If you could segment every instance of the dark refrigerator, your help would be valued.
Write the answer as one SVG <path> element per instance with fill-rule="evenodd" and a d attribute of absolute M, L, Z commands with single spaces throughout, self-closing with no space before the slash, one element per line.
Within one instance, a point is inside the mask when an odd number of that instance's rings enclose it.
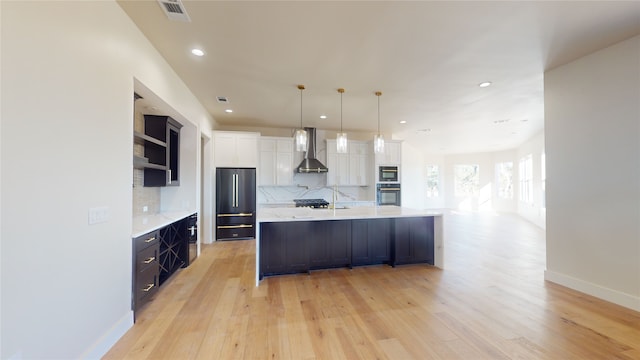
<path fill-rule="evenodd" d="M 255 235 L 256 183 L 256 170 L 253 168 L 216 168 L 216 240 L 254 239 Z"/>

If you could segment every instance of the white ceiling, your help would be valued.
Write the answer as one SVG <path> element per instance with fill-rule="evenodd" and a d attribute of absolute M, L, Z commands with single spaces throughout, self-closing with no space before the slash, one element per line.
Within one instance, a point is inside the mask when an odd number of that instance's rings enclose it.
<path fill-rule="evenodd" d="M 507 1 L 437 2 L 358 1 L 352 2 L 182 1 L 192 22 L 169 21 L 157 1 L 119 1 L 122 7 L 219 123 L 226 127 L 247 126 L 294 128 L 300 125 L 300 94 L 296 84 L 306 85 L 303 95 L 303 125 L 332 130 L 340 129 L 340 96 L 336 88 L 346 88 L 343 98 L 343 127 L 347 131 L 377 132 L 377 99 L 373 92 L 380 90 L 381 132 L 412 143 L 430 153 L 458 153 L 492 151 L 514 148 L 543 130 L 543 72 L 640 33 L 640 2 L 589 1 L 585 2 L 511 2 Z M 199 58 L 189 53 L 194 46 L 203 49 L 207 55 Z M 225 96 L 231 101 L 227 105 L 216 102 L 216 96 Z M 477 87 L 482 81 L 492 81 L 492 87 Z M 233 108 L 233 114 L 224 113 L 225 108 Z"/>

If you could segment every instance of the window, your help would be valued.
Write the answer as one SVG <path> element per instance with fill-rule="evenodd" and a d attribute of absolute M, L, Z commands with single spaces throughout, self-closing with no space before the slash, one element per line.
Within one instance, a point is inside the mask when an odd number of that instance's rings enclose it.
<path fill-rule="evenodd" d="M 528 203 L 532 203 L 532 158 L 531 154 L 530 154 L 520 159 L 519 168 L 520 195 L 520 201 Z"/>
<path fill-rule="evenodd" d="M 439 196 L 439 169 L 438 165 L 427 165 L 426 171 L 427 195 L 428 198 L 437 197 Z"/>
<path fill-rule="evenodd" d="M 542 198 L 541 200 L 543 209 L 546 208 L 546 158 L 545 153 L 542 153 L 541 156 L 541 193 Z"/>
<path fill-rule="evenodd" d="M 479 192 L 479 165 L 454 165 L 455 189 L 455 196 L 478 196 Z"/>
<path fill-rule="evenodd" d="M 513 199 L 513 162 L 504 162 L 496 164 L 496 181 L 498 189 L 497 194 L 499 198 L 508 199 Z"/>

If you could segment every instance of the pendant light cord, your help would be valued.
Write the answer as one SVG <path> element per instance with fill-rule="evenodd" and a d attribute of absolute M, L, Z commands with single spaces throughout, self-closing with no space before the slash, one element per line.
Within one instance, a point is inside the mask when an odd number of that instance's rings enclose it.
<path fill-rule="evenodd" d="M 340 107 L 341 123 L 340 133 L 343 133 L 343 94 L 345 90 L 343 88 L 339 88 L 337 91 L 340 93 L 341 105 Z"/>
<path fill-rule="evenodd" d="M 301 130 L 304 130 L 302 123 L 302 100 L 303 94 L 302 94 L 305 87 L 304 85 L 299 85 L 297 86 L 300 91 L 300 126 Z"/>
<path fill-rule="evenodd" d="M 379 91 L 375 93 L 378 99 L 377 103 L 378 117 L 378 135 L 380 135 L 380 96 L 383 94 Z"/>
<path fill-rule="evenodd" d="M 340 95 L 341 99 L 341 129 L 340 131 L 342 134 L 343 130 L 343 104 L 342 106 L 343 102 L 343 94 L 341 91 Z"/>

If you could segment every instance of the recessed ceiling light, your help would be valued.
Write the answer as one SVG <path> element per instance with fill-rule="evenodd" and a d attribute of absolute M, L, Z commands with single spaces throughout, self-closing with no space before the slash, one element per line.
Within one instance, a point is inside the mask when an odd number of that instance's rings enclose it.
<path fill-rule="evenodd" d="M 200 56 L 198 57 L 204 56 L 204 51 L 200 49 L 196 48 L 195 48 L 191 50 L 191 52 L 193 55 Z"/>
<path fill-rule="evenodd" d="M 408 122 L 406 120 L 402 120 L 401 122 L 400 120 L 400 124 L 405 124 Z"/>
<path fill-rule="evenodd" d="M 231 113 L 234 111 L 231 109 L 226 109 L 225 112 L 227 113 Z"/>
<path fill-rule="evenodd" d="M 493 83 L 491 82 L 486 81 L 488 82 L 483 82 L 478 85 L 478 86 L 482 88 L 490 86 Z"/>
<path fill-rule="evenodd" d="M 326 119 L 328 117 L 325 115 L 320 115 L 321 120 L 322 119 Z"/>

